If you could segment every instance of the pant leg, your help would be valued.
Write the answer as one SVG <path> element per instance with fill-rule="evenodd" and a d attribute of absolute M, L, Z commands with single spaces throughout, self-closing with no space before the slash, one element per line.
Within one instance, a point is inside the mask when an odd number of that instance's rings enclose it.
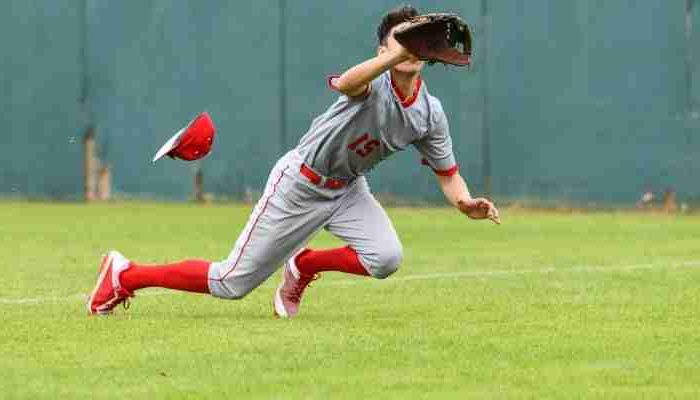
<path fill-rule="evenodd" d="M 391 221 L 383 208 L 371 193 L 365 179 L 360 178 L 337 206 L 327 225 L 326 229 L 350 245 L 358 254 L 360 261 L 372 276 L 381 279 L 386 278 L 397 270 L 402 259 L 403 252 L 401 243 Z"/>
<path fill-rule="evenodd" d="M 213 296 L 230 299 L 240 299 L 262 283 L 282 265 L 292 254 L 305 245 L 308 240 L 325 225 L 332 211 L 334 202 L 321 196 L 310 187 L 303 184 L 298 175 L 299 167 L 297 160 L 290 161 L 286 156 L 273 170 L 268 181 L 264 195 L 258 202 L 245 227 L 229 256 L 223 261 L 212 263 L 209 272 L 209 289 Z"/>

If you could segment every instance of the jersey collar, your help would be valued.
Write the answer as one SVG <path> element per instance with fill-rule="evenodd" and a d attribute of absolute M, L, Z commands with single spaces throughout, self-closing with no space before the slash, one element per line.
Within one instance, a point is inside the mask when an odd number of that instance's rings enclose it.
<path fill-rule="evenodd" d="M 418 78 L 417 76 L 415 87 L 413 92 L 409 97 L 405 97 L 396 84 L 390 73 L 391 84 L 395 94 L 403 107 L 406 108 L 410 107 L 417 99 L 422 85 L 422 80 L 419 74 Z"/>

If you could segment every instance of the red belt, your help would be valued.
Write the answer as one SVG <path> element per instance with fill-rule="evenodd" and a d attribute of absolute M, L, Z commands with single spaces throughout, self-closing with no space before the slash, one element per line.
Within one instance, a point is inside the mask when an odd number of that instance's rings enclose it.
<path fill-rule="evenodd" d="M 340 189 L 348 185 L 348 181 L 346 180 L 331 178 L 323 177 L 315 172 L 310 168 L 304 164 L 302 164 L 300 169 L 300 173 L 308 179 L 312 183 L 317 186 L 330 189 Z"/>

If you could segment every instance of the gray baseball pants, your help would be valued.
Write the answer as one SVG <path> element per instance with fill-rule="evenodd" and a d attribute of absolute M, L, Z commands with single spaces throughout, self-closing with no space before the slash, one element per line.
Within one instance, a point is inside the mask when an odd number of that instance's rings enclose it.
<path fill-rule="evenodd" d="M 320 229 L 324 228 L 345 242 L 357 252 L 361 263 L 374 278 L 385 278 L 397 270 L 402 258 L 402 247 L 396 232 L 385 211 L 371 193 L 364 177 L 357 178 L 344 188 L 334 190 L 316 186 L 299 172 L 303 161 L 300 155 L 293 150 L 280 159 L 271 172 L 263 195 L 255 207 L 243 231 L 238 238 L 232 251 L 225 260 L 211 263 L 209 271 L 209 289 L 212 296 L 229 299 L 240 299 L 257 287 L 271 275 L 290 257 L 303 247 Z"/>

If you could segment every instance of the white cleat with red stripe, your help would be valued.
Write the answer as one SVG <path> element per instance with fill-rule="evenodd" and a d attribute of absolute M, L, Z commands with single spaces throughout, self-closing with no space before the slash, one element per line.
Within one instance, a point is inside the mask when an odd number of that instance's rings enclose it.
<path fill-rule="evenodd" d="M 277 316 L 281 318 L 291 318 L 298 314 L 302 296 L 304 291 L 311 282 L 320 278 L 320 274 L 309 275 L 301 274 L 296 266 L 295 259 L 301 252 L 291 257 L 285 264 L 283 272 L 283 279 L 275 294 L 273 301 L 274 311 Z"/>
<path fill-rule="evenodd" d="M 121 287 L 119 280 L 120 274 L 130 266 L 129 261 L 120 253 L 116 251 L 111 251 L 103 257 L 96 284 L 87 302 L 88 313 L 92 315 L 104 315 L 111 314 L 114 308 L 118 305 L 127 301 L 129 297 L 133 297 L 133 293 Z"/>

